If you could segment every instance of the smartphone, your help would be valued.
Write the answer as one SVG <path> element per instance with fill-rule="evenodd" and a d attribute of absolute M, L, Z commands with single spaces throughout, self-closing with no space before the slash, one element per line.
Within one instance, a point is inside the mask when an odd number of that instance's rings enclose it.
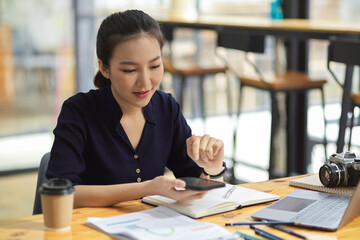
<path fill-rule="evenodd" d="M 211 180 L 204 179 L 193 177 L 184 177 L 179 179 L 184 180 L 186 184 L 185 189 L 200 191 L 205 191 L 217 188 L 225 187 L 225 183 Z"/>

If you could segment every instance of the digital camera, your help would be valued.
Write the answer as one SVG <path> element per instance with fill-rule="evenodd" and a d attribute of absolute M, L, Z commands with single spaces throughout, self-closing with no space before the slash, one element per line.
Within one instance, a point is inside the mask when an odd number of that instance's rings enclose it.
<path fill-rule="evenodd" d="M 319 176 L 320 180 L 323 185 L 328 187 L 343 186 L 351 186 L 356 187 L 359 181 L 360 177 L 360 157 L 358 157 L 352 152 L 347 151 L 343 153 L 336 153 L 332 154 L 324 165 L 320 168 L 319 172 Z"/>

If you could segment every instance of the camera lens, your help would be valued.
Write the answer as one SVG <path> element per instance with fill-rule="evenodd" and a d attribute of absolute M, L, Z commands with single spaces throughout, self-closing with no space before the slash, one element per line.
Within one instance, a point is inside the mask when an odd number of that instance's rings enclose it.
<path fill-rule="evenodd" d="M 329 187 L 333 187 L 343 185 L 344 181 L 346 181 L 345 175 L 345 171 L 344 166 L 333 163 L 329 163 L 331 164 L 325 164 L 320 168 L 319 173 L 320 180 L 323 185 Z"/>

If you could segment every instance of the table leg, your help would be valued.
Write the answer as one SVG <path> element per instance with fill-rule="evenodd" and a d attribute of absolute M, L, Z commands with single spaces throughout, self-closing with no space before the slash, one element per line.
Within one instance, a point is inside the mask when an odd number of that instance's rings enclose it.
<path fill-rule="evenodd" d="M 307 173 L 307 167 L 309 163 L 310 159 L 306 159 L 307 146 L 308 148 L 307 140 L 307 108 L 308 96 L 306 92 L 300 92 L 296 94 L 292 94 L 287 96 L 287 157 L 287 176 Z"/>
<path fill-rule="evenodd" d="M 345 78 L 343 86 L 344 89 L 342 98 L 341 113 L 339 123 L 339 130 L 337 144 L 337 148 L 336 153 L 340 153 L 344 151 L 345 134 L 348 123 L 348 113 L 352 111 L 351 106 L 351 101 L 348 95 L 349 92 L 351 92 L 354 66 L 346 66 Z"/>

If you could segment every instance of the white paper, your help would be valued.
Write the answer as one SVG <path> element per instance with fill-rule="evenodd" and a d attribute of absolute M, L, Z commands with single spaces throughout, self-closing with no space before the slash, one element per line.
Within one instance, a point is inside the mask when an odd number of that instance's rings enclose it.
<path fill-rule="evenodd" d="M 232 234 L 222 227 L 213 223 L 205 222 L 199 222 L 176 212 L 175 211 L 163 206 L 147 210 L 127 214 L 104 218 L 90 217 L 87 219 L 86 224 L 99 229 L 115 237 L 120 238 L 124 237 L 130 239 L 152 239 L 154 240 L 169 239 L 173 240 L 178 239 L 194 239 L 198 240 L 213 239 L 224 239 L 230 237 Z"/>
<path fill-rule="evenodd" d="M 253 204 L 260 203 L 272 200 L 276 200 L 280 198 L 279 197 L 273 194 L 267 193 L 252 189 L 238 186 L 229 184 L 228 185 L 227 183 L 225 188 L 220 188 L 212 190 L 208 193 L 218 196 L 222 196 L 221 197 L 230 201 L 235 201 L 242 205 L 243 206 L 245 206 Z"/>

